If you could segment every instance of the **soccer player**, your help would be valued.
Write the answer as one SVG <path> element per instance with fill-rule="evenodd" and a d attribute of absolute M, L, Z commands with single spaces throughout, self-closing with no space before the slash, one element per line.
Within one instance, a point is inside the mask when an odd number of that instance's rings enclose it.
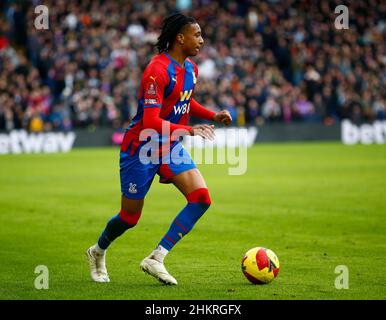
<path fill-rule="evenodd" d="M 157 45 L 159 53 L 153 58 L 144 71 L 141 82 L 137 113 L 126 130 L 120 152 L 121 211 L 109 221 L 96 244 L 90 247 L 86 253 L 89 262 L 92 279 L 97 282 L 110 282 L 105 263 L 106 250 L 113 241 L 127 230 L 134 227 L 140 218 L 146 195 L 156 173 L 160 176 L 160 183 L 172 183 L 187 198 L 187 204 L 178 214 L 154 250 L 140 264 L 141 269 L 165 284 L 177 285 L 177 281 L 164 267 L 164 258 L 180 239 L 189 232 L 211 204 L 210 196 L 204 179 L 188 153 L 182 146 L 179 138 L 182 132 L 186 134 L 212 140 L 214 136 L 214 126 L 205 124 L 193 126 L 188 125 L 189 115 L 229 125 L 232 119 L 228 111 L 224 110 L 217 113 L 208 110 L 199 104 L 193 97 L 193 92 L 198 76 L 197 66 L 188 57 L 197 55 L 204 42 L 202 36 L 200 27 L 194 18 L 188 17 L 180 13 L 173 13 L 164 19 Z M 158 156 L 162 161 L 157 163 L 141 161 L 141 148 L 149 141 L 142 141 L 140 134 L 145 129 L 155 130 L 161 141 L 161 147 Z M 184 161 L 168 161 L 164 161 L 175 149 Z M 163 139 L 165 128 L 169 131 L 168 139 Z"/>

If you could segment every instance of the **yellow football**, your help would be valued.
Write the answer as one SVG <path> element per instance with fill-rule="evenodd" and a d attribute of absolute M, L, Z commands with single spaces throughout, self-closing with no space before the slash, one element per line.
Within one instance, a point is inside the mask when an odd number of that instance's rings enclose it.
<path fill-rule="evenodd" d="M 264 284 L 268 283 L 272 281 L 277 277 L 280 267 L 278 258 L 275 253 L 271 250 L 266 248 L 260 247 L 256 247 L 247 251 L 242 260 L 241 266 L 244 275 L 251 283 L 256 284 Z"/>

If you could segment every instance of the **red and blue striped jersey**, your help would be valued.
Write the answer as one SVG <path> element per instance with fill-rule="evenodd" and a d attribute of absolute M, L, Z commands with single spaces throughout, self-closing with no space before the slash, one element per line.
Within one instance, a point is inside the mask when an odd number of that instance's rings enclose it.
<path fill-rule="evenodd" d="M 137 113 L 126 130 L 125 138 L 122 144 L 122 150 L 126 151 L 131 143 L 138 145 L 138 138 L 141 132 L 144 128 L 144 110 L 147 108 L 160 108 L 159 117 L 173 124 L 181 125 L 181 128 L 191 128 L 186 126 L 189 120 L 190 106 L 195 85 L 197 81 L 198 71 L 196 64 L 189 59 L 185 60 L 184 66 L 182 66 L 167 53 L 162 53 L 153 57 L 153 58 L 144 71 L 141 82 Z"/>

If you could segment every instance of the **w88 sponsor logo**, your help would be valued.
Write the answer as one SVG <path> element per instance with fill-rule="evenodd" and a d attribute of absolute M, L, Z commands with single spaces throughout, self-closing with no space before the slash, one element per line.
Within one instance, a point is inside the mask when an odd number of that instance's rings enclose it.
<path fill-rule="evenodd" d="M 180 105 L 175 105 L 174 107 L 174 111 L 176 115 L 181 114 L 189 113 L 190 109 L 190 103 L 191 102 Z"/>

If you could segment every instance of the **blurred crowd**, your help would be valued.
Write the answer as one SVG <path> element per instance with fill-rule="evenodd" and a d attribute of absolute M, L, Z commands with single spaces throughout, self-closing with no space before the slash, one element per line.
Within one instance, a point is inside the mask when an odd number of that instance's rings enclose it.
<path fill-rule="evenodd" d="M 199 78 L 194 97 L 207 108 L 214 110 L 228 109 L 239 126 L 278 122 L 317 122 L 329 125 L 344 119 L 360 122 L 386 119 L 386 2 L 381 0 L 359 0 L 345 3 L 349 10 L 349 29 L 335 29 L 334 22 L 338 14 L 333 11 L 342 1 L 293 0 L 283 1 L 278 0 L 222 1 L 200 0 L 154 1 L 45 0 L 44 4 L 49 8 L 49 30 L 37 30 L 34 23 L 37 16 L 33 9 L 43 1 L 23 1 L 1 0 L 0 9 L 0 130 L 26 128 L 35 132 L 53 130 L 70 130 L 81 127 L 92 128 L 100 126 L 118 128 L 125 127 L 136 112 L 141 73 L 153 55 L 157 53 L 154 46 L 164 17 L 170 12 L 177 9 L 196 18 L 202 28 L 205 44 L 198 56 L 193 58 L 199 68 Z"/>

